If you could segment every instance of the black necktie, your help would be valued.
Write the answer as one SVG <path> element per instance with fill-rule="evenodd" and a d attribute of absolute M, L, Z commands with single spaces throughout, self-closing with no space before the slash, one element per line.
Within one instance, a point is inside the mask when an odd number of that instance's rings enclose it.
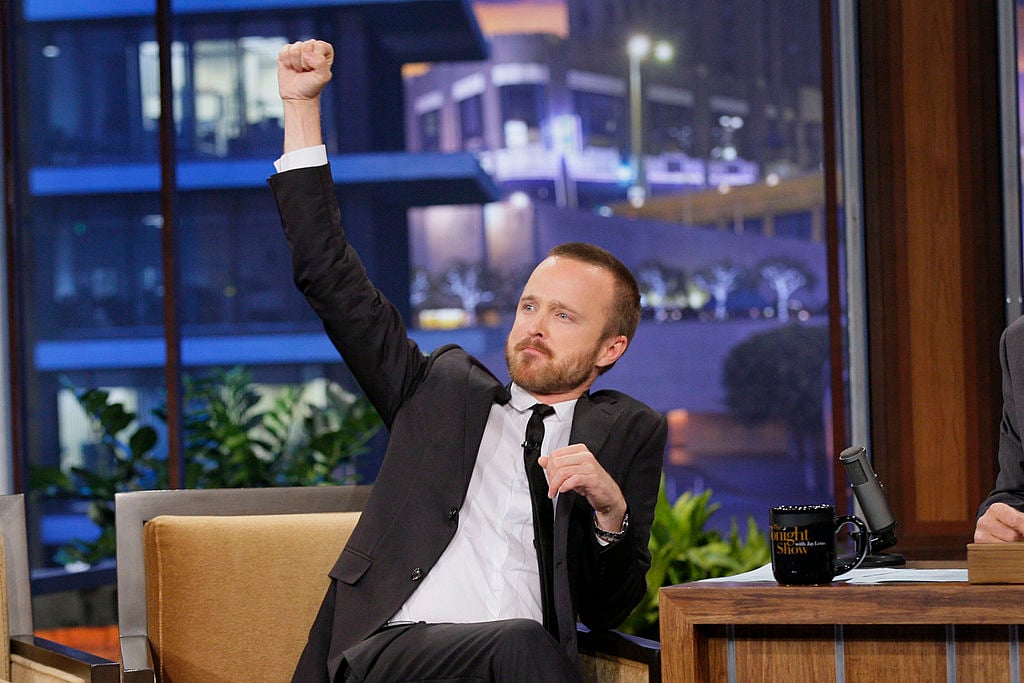
<path fill-rule="evenodd" d="M 537 464 L 544 435 L 544 418 L 554 413 L 554 407 L 539 403 L 532 407 L 533 412 L 528 423 L 523 446 L 526 472 L 528 477 L 532 503 L 535 538 L 534 543 L 537 553 L 545 627 L 558 639 L 558 631 L 552 592 L 553 582 L 552 564 L 553 546 L 553 506 L 547 494 L 548 484 L 544 470 Z"/>

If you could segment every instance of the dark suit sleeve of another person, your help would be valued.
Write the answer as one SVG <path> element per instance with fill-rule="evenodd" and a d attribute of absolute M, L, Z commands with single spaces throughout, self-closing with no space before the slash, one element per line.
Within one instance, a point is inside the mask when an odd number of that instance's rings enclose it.
<path fill-rule="evenodd" d="M 1022 417 L 1019 411 L 1024 408 L 1024 359 L 1024 316 L 1013 322 L 1003 333 L 999 344 L 1002 375 L 1003 409 L 1000 427 L 998 456 L 999 470 L 994 488 L 979 508 L 979 517 L 994 503 L 1003 502 L 1019 510 L 1024 510 L 1024 451 L 1021 440 L 1020 431 Z"/>
<path fill-rule="evenodd" d="M 647 589 L 646 575 L 651 563 L 649 540 L 662 472 L 667 430 L 665 416 L 619 392 L 599 391 L 589 398 L 598 408 L 611 399 L 620 407 L 627 404 L 609 433 L 608 442 L 599 451 L 599 460 L 620 486 L 629 508 L 630 522 L 626 535 L 621 541 L 605 546 L 600 545 L 593 532 L 592 511 L 581 496 L 572 512 L 573 529 L 570 533 L 570 546 L 578 540 L 581 551 L 577 557 L 582 566 L 576 571 L 575 598 L 580 621 L 592 630 L 616 628 L 643 599 Z M 570 549 L 570 563 L 575 557 Z"/>
<path fill-rule="evenodd" d="M 372 284 L 358 256 L 344 235 L 330 165 L 297 169 L 275 174 L 268 181 L 274 193 L 292 256 L 293 276 L 296 285 L 321 319 L 328 336 L 389 429 L 403 400 L 425 371 L 426 359 L 414 342 L 409 339 L 403 320 L 395 308 Z"/>

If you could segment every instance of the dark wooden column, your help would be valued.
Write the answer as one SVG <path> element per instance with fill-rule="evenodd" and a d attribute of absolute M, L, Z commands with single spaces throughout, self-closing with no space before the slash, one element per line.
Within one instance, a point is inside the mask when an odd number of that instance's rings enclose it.
<path fill-rule="evenodd" d="M 999 414 L 1001 406 L 997 341 L 1004 324 L 997 47 L 994 1 L 986 0 L 907 0 L 859 3 L 870 391 L 872 444 L 875 468 L 890 494 L 901 550 L 909 557 L 963 557 L 972 533 L 976 507 L 993 483 Z"/>

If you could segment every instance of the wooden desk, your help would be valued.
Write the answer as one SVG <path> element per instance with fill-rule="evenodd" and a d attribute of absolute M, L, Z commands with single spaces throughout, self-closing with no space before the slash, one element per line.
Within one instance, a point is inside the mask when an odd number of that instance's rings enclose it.
<path fill-rule="evenodd" d="M 674 683 L 711 681 L 811 683 L 827 681 L 900 683 L 904 681 L 981 682 L 1024 680 L 1024 656 L 1018 644 L 1018 624 L 1024 624 L 1024 585 L 974 585 L 966 583 L 893 583 L 873 585 L 780 586 L 773 582 L 745 583 L 689 583 L 660 589 L 660 619 L 663 680 Z M 1011 678 L 1011 665 L 1019 670 Z"/>

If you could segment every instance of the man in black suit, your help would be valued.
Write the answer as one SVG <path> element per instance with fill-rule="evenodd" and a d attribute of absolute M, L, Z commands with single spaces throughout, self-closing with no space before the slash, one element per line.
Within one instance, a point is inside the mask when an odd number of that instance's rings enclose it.
<path fill-rule="evenodd" d="M 999 470 L 994 488 L 979 508 L 974 538 L 975 542 L 1015 542 L 1024 541 L 1024 450 L 1022 446 L 1020 427 L 1024 424 L 1024 394 L 1018 395 L 1018 391 L 1024 392 L 1024 316 L 1009 325 L 1002 335 L 999 346 L 1002 374 L 1003 412 L 1001 422 L 998 454 Z"/>
<path fill-rule="evenodd" d="M 322 319 L 325 330 L 390 431 L 389 447 L 362 518 L 330 573 L 331 583 L 295 672 L 294 681 L 371 681 L 452 680 L 573 681 L 580 678 L 575 636 L 577 618 L 592 629 L 613 628 L 623 620 L 644 595 L 650 558 L 647 546 L 660 477 L 667 428 L 663 416 L 618 391 L 588 391 L 595 378 L 611 367 L 626 349 L 639 321 L 639 294 L 635 279 L 624 265 L 603 249 L 579 243 L 558 246 L 534 271 L 524 289 L 505 348 L 512 385 L 506 387 L 460 347 L 444 346 L 425 356 L 407 334 L 402 318 L 373 286 L 343 232 L 331 174 L 321 142 L 319 96 L 331 76 L 332 46 L 313 40 L 285 46 L 279 56 L 279 85 L 285 112 L 285 150 L 270 181 L 292 255 L 295 282 Z"/>

